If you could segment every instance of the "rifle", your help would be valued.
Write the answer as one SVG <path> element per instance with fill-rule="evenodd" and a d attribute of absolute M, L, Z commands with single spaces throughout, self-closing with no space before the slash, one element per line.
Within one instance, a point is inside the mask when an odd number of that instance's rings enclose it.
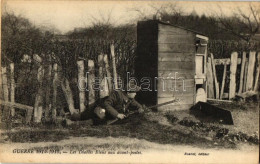
<path fill-rule="evenodd" d="M 148 107 L 146 107 L 144 112 L 142 113 L 146 113 L 150 112 L 151 109 L 163 106 L 169 104 L 176 102 L 179 102 L 179 99 L 175 99 L 164 103 L 159 104 Z M 118 121 L 119 120 L 117 117 L 116 119 L 108 121 L 107 124 L 108 125 L 110 125 Z M 130 116 L 131 115 L 138 113 L 138 111 L 132 111 L 134 112 L 129 112 L 126 116 L 126 118 Z"/>

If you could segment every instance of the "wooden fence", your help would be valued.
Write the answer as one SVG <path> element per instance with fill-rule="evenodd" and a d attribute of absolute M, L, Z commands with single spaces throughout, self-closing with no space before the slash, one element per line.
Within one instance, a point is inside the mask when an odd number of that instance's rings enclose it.
<path fill-rule="evenodd" d="M 251 92 L 251 95 L 257 93 L 259 83 L 260 63 L 260 53 L 256 54 L 257 53 L 252 51 L 248 53 L 244 52 L 242 54 L 242 58 L 238 58 L 238 53 L 234 51 L 231 55 L 231 58 L 219 59 L 214 59 L 213 53 L 208 56 L 207 71 L 207 76 L 208 86 L 207 90 L 208 98 L 219 99 L 232 99 L 236 96 L 244 97 L 247 93 Z M 216 71 L 216 67 L 222 67 L 223 72 Z M 222 74 L 222 80 L 220 84 L 218 79 Z M 228 92 L 223 92 L 227 84 Z M 225 81 L 229 81 L 228 85 Z M 229 71 L 227 69 L 229 65 Z M 221 88 L 220 86 L 221 83 Z"/>
<path fill-rule="evenodd" d="M 34 105 L 30 106 L 15 102 L 15 91 L 16 85 L 14 75 L 14 71 L 15 67 L 14 63 L 9 63 L 9 65 L 1 68 L 2 74 L 0 77 L 1 87 L 0 104 L 2 105 L 3 117 L 8 118 L 15 115 L 15 107 L 26 111 L 26 123 L 33 121 L 37 123 L 42 122 L 43 118 L 46 121 L 56 120 L 57 114 L 57 97 L 58 95 L 57 88 L 60 87 L 64 96 L 70 113 L 80 113 L 88 109 L 95 101 L 97 97 L 102 98 L 109 95 L 113 88 L 118 88 L 117 83 L 111 79 L 117 79 L 117 74 L 114 50 L 114 45 L 112 44 L 110 48 L 111 52 L 110 57 L 110 61 L 107 54 L 102 54 L 98 55 L 98 60 L 96 64 L 93 60 L 84 59 L 80 59 L 77 61 L 78 73 L 78 83 L 79 90 L 78 94 L 79 100 L 79 109 L 75 109 L 74 95 L 69 80 L 58 70 L 63 68 L 56 63 L 43 64 L 43 60 L 38 55 L 34 55 L 33 60 L 38 62 L 37 73 L 37 88 L 36 95 L 34 99 Z M 244 52 L 242 54 L 242 58 L 238 58 L 238 53 L 233 51 L 231 58 L 223 59 L 214 59 L 214 55 L 210 53 L 207 64 L 207 78 L 208 86 L 207 90 L 208 98 L 219 99 L 231 99 L 238 95 L 249 92 L 257 92 L 258 88 L 258 83 L 260 68 L 260 53 L 252 52 L 248 53 Z M 96 91 L 93 86 L 96 81 L 95 75 L 99 77 L 99 89 Z M 216 71 L 216 67 L 222 67 L 223 71 L 224 72 Z M 218 83 L 218 77 L 222 76 L 222 82 Z M 228 92 L 224 92 L 225 86 L 227 84 Z M 95 73 L 95 68 L 98 68 L 98 74 Z M 239 78 L 235 78 L 239 71 Z"/>
<path fill-rule="evenodd" d="M 111 50 L 111 56 L 110 61 L 107 54 L 102 54 L 98 55 L 98 62 L 96 63 L 92 60 L 84 59 L 80 59 L 77 61 L 78 73 L 78 86 L 79 90 L 78 94 L 79 100 L 79 109 L 75 109 L 74 94 L 69 81 L 59 70 L 62 69 L 57 63 L 44 63 L 40 56 L 36 54 L 33 57 L 33 62 L 38 63 L 37 78 L 37 89 L 34 101 L 34 106 L 30 106 L 15 102 L 15 93 L 14 68 L 14 64 L 10 62 L 8 70 L 6 66 L 2 68 L 1 82 L 0 87 L 3 91 L 0 98 L 1 110 L 5 119 L 15 116 L 15 107 L 26 111 L 26 123 L 33 121 L 39 124 L 43 119 L 46 121 L 55 121 L 57 114 L 57 87 L 60 87 L 66 100 L 67 106 L 71 114 L 84 112 L 89 106 L 93 105 L 97 97 L 102 98 L 109 95 L 113 88 L 118 88 L 117 83 L 114 79 L 117 79 L 117 74 L 115 57 L 114 50 L 114 45 L 112 44 L 110 48 Z M 98 71 L 99 88 L 95 90 L 97 79 L 95 76 L 95 66 L 97 63 Z M 113 70 L 111 74 L 110 67 Z"/>

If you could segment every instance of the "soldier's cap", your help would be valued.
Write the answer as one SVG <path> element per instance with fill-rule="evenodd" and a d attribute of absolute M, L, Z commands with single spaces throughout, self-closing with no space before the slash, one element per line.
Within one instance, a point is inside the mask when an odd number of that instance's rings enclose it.
<path fill-rule="evenodd" d="M 127 83 L 127 87 L 126 91 L 131 93 L 135 93 L 140 91 L 141 89 L 141 87 L 137 86 L 135 82 L 131 81 L 129 81 L 128 85 Z"/>

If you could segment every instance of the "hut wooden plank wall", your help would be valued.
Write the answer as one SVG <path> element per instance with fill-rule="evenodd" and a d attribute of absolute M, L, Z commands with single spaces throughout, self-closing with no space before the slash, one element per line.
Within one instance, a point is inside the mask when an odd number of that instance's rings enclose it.
<path fill-rule="evenodd" d="M 137 31 L 137 53 L 135 75 L 142 84 L 141 88 L 148 88 L 148 83 L 144 84 L 145 81 L 140 80 L 145 77 L 150 77 L 151 84 L 150 89 L 152 91 L 143 91 L 138 94 L 137 99 L 142 102 L 147 104 L 154 105 L 173 100 L 174 97 L 180 99 L 179 103 L 167 105 L 160 108 L 176 110 L 181 109 L 188 109 L 195 103 L 196 91 L 197 88 L 202 88 L 206 91 L 206 77 L 205 73 L 206 67 L 206 55 L 207 37 L 192 31 L 155 20 L 148 21 L 144 21 L 138 22 Z"/>

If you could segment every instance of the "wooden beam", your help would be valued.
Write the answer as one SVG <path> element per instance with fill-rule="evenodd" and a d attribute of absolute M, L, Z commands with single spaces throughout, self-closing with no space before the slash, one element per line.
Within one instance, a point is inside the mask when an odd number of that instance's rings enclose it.
<path fill-rule="evenodd" d="M 259 86 L 258 82 L 259 84 L 259 80 L 260 68 L 260 52 L 258 52 L 257 57 L 257 66 L 255 79 L 254 90 L 256 93 L 257 91 Z"/>
<path fill-rule="evenodd" d="M 223 102 L 232 103 L 234 101 L 229 100 L 225 100 L 213 99 L 207 98 L 208 101 Z"/>
<path fill-rule="evenodd" d="M 230 65 L 230 58 L 224 58 L 222 59 L 214 59 L 215 66 L 216 65 L 222 65 L 227 64 L 225 65 Z M 241 58 L 238 58 L 237 60 L 237 64 L 241 64 Z"/>
<path fill-rule="evenodd" d="M 226 76 L 226 72 L 227 66 L 228 65 L 224 64 L 224 68 L 222 82 L 222 86 L 221 88 L 220 99 L 224 98 L 223 97 L 223 95 L 225 86 Z"/>
<path fill-rule="evenodd" d="M 229 93 L 229 99 L 231 99 L 235 97 L 236 89 L 236 78 L 237 64 L 237 60 L 238 54 L 237 52 L 233 52 L 231 55 L 230 73 L 230 78 Z"/>
<path fill-rule="evenodd" d="M 247 76 L 246 91 L 248 91 L 253 90 L 253 86 L 254 72 L 255 64 L 256 56 L 256 52 L 250 52 L 249 57 L 248 71 Z"/>
<path fill-rule="evenodd" d="M 33 107 L 31 106 L 26 105 L 14 102 L 4 101 L 6 100 L 0 100 L 0 104 L 4 106 L 8 106 L 9 107 L 22 109 L 27 111 L 28 110 L 33 110 Z"/>
<path fill-rule="evenodd" d="M 240 79 L 239 89 L 238 93 L 242 93 L 243 88 L 244 74 L 245 69 L 246 57 L 246 52 L 243 52 L 242 57 L 242 62 L 241 66 Z"/>
<path fill-rule="evenodd" d="M 208 90 L 207 88 L 208 94 L 207 92 L 208 96 L 206 97 L 211 98 L 215 98 L 214 96 L 213 81 L 212 66 L 211 62 L 212 62 L 210 57 L 208 58 L 207 69 L 207 76 Z"/>
<path fill-rule="evenodd" d="M 219 99 L 219 84 L 217 80 L 216 70 L 214 61 L 214 57 L 212 53 L 211 52 L 211 57 L 212 65 L 213 75 L 215 87 L 215 98 L 218 99 Z"/>
<path fill-rule="evenodd" d="M 26 110 L 26 123 L 29 123 L 31 120 L 33 111 L 33 107 L 32 106 L 24 105 L 19 103 L 4 101 L 5 100 L 0 100 L 0 103 L 1 105 L 13 108 L 17 108 L 21 109 Z"/>

